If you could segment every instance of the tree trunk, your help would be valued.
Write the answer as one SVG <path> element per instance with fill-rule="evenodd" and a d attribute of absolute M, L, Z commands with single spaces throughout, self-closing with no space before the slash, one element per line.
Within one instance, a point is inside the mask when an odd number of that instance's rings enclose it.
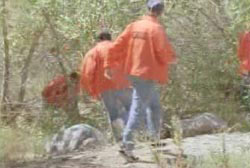
<path fill-rule="evenodd" d="M 30 64 L 34 54 L 35 50 L 38 45 L 39 40 L 45 29 L 45 27 L 42 28 L 42 29 L 36 32 L 35 32 L 32 42 L 27 58 L 25 60 L 24 66 L 22 70 L 21 77 L 21 82 L 18 98 L 18 99 L 21 104 L 24 100 L 25 95 L 26 91 L 26 83 L 28 78 L 29 68 Z"/>
<path fill-rule="evenodd" d="M 1 118 L 5 116 L 5 114 L 4 114 L 7 108 L 8 99 L 9 93 L 9 87 L 10 67 L 10 59 L 9 48 L 8 31 L 6 19 L 7 10 L 6 7 L 6 0 L 2 0 L 2 29 L 4 44 L 4 63 L 3 78 L 2 87 L 1 104 Z"/>

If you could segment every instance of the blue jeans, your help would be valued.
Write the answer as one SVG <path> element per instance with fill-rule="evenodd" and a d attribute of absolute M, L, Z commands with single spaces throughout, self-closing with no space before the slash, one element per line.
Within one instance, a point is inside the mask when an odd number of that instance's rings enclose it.
<path fill-rule="evenodd" d="M 151 80 L 145 80 L 138 77 L 133 76 L 129 77 L 129 78 L 134 88 L 133 91 L 132 100 L 132 104 L 130 109 L 129 116 L 126 126 L 123 133 L 123 143 L 124 147 L 128 150 L 133 150 L 134 147 L 132 134 L 133 132 L 138 126 L 145 116 L 146 120 L 147 128 L 149 132 L 151 137 L 156 140 L 159 139 L 160 122 L 161 118 L 161 110 L 159 94 L 156 89 L 155 86 L 154 82 Z"/>
<path fill-rule="evenodd" d="M 111 122 L 112 122 L 119 118 L 122 119 L 125 124 L 127 123 L 129 110 L 130 110 L 132 94 L 132 90 L 128 88 L 127 89 L 115 90 L 111 90 L 103 92 L 101 96 L 103 101 L 106 108 L 109 113 L 109 115 Z"/>

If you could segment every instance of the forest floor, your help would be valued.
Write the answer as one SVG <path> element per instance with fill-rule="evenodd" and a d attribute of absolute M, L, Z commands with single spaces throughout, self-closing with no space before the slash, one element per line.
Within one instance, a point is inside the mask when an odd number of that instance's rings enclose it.
<path fill-rule="evenodd" d="M 192 163 L 198 163 L 197 157 L 198 158 L 212 156 L 216 154 L 227 154 L 236 153 L 240 157 L 241 161 L 240 163 L 246 165 L 250 165 L 249 159 L 245 159 L 240 156 L 250 156 L 243 152 L 249 152 L 250 146 L 250 133 L 220 133 L 222 134 L 204 135 L 193 137 L 186 138 L 182 140 L 180 147 L 174 144 L 172 139 L 161 140 L 163 146 L 153 147 L 147 143 L 137 143 L 135 153 L 140 159 L 140 161 L 133 163 L 126 163 L 125 159 L 118 153 L 119 145 L 115 144 L 110 144 L 102 147 L 98 149 L 93 149 L 88 151 L 80 152 L 75 152 L 63 155 L 53 156 L 39 159 L 35 161 L 23 163 L 22 164 L 5 166 L 4 168 L 172 168 L 169 164 L 175 165 L 179 157 L 179 161 L 185 161 L 182 156 L 193 159 Z M 159 162 L 163 166 L 159 167 Z M 180 168 L 184 168 L 184 166 Z M 245 166 L 242 167 L 246 168 Z"/>

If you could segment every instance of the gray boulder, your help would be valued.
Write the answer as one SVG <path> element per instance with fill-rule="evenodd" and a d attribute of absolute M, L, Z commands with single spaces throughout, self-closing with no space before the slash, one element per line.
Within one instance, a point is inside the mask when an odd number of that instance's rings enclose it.
<path fill-rule="evenodd" d="M 205 113 L 194 117 L 190 119 L 185 119 L 180 121 L 181 126 L 183 135 L 183 137 L 188 137 L 197 135 L 213 133 L 216 132 L 221 131 L 227 128 L 227 123 L 223 120 L 214 114 L 210 113 Z"/>
<path fill-rule="evenodd" d="M 63 154 L 77 150 L 85 150 L 90 148 L 94 148 L 98 146 L 103 145 L 107 143 L 107 141 L 102 133 L 95 128 L 92 127 L 86 124 L 78 124 L 80 125 L 75 125 L 71 127 L 66 129 L 62 128 L 58 133 L 53 136 L 51 140 L 47 141 L 45 148 L 48 153 L 55 155 L 59 154 Z"/>

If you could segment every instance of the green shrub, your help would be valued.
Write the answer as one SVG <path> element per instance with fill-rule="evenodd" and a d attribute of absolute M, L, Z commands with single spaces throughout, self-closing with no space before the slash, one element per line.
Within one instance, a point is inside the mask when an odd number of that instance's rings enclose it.
<path fill-rule="evenodd" d="M 42 137 L 38 132 L 40 131 L 34 130 L 28 130 L 30 131 L 21 129 L 19 128 L 13 128 L 0 126 L 0 167 L 3 166 L 14 164 L 17 162 L 22 162 L 33 159 L 38 156 L 40 156 L 45 153 L 44 152 L 44 142 Z"/>

